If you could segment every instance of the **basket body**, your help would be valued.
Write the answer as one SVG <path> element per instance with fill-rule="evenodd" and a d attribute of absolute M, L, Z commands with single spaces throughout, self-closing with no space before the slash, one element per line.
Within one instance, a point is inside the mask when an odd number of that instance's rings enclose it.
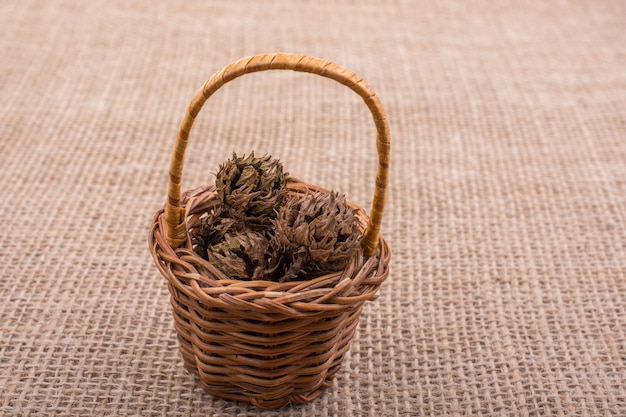
<path fill-rule="evenodd" d="M 220 204 L 212 185 L 183 193 L 182 201 L 186 211 L 190 239 L 187 246 L 172 250 L 164 237 L 165 217 L 162 209 L 155 216 L 150 235 L 150 245 L 156 264 L 168 282 L 179 345 L 186 369 L 198 375 L 203 389 L 210 394 L 222 398 L 249 402 L 260 408 L 276 408 L 289 403 L 296 404 L 312 401 L 331 385 L 357 327 L 363 303 L 376 297 L 376 293 L 388 274 L 389 250 L 384 240 L 380 238 L 378 253 L 366 258 L 360 250 L 344 270 L 306 281 L 280 283 L 264 281 L 239 281 L 229 279 L 192 250 L 193 233 L 203 214 Z M 289 183 L 290 195 L 321 188 L 299 181 Z M 367 224 L 368 219 L 363 210 L 359 209 L 357 216 L 362 228 Z"/>

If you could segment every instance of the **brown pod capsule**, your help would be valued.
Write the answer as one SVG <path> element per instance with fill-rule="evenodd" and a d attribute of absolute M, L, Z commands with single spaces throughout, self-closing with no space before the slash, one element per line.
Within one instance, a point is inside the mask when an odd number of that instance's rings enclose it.
<path fill-rule="evenodd" d="M 276 159 L 272 159 L 270 155 L 260 158 L 256 158 L 253 153 L 249 156 L 239 157 L 235 154 L 221 166 L 216 174 L 216 182 L 217 192 L 227 216 L 250 225 L 249 227 L 258 229 L 270 224 L 269 220 L 275 217 L 275 212 L 284 202 L 288 193 L 285 187 L 287 175 L 283 171 L 283 165 Z"/>
<path fill-rule="evenodd" d="M 290 200 L 279 210 L 277 218 L 274 222 L 275 226 L 275 237 L 283 247 L 283 251 L 290 259 L 288 263 L 291 267 L 296 266 L 302 268 L 301 272 L 290 271 L 290 275 L 319 274 L 343 269 L 355 252 L 359 243 L 360 235 L 354 210 L 348 205 L 344 195 L 340 195 L 336 193 L 315 192 L 305 194 L 299 198 Z"/>
<path fill-rule="evenodd" d="M 248 230 L 244 230 L 233 233 L 227 233 L 222 241 L 214 245 L 207 248 L 207 255 L 209 262 L 231 279 L 251 280 L 264 279 L 268 266 L 268 253 L 269 243 L 266 237 L 260 233 Z"/>

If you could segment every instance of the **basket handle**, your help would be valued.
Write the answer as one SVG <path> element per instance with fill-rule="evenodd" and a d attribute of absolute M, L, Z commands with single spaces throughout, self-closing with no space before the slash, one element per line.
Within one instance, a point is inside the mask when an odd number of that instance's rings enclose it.
<path fill-rule="evenodd" d="M 380 102 L 376 94 L 363 79 L 353 72 L 329 61 L 298 54 L 275 53 L 247 57 L 228 65 L 213 75 L 194 96 L 179 129 L 170 165 L 168 192 L 168 199 L 165 209 L 167 225 L 166 238 L 172 248 L 177 248 L 186 244 L 188 239 L 185 218 L 185 211 L 180 201 L 184 156 L 190 132 L 196 116 L 208 98 L 226 83 L 245 74 L 260 71 L 279 69 L 285 69 L 316 74 L 332 79 L 347 86 L 361 97 L 371 112 L 377 131 L 378 166 L 373 201 L 369 221 L 361 242 L 365 256 L 372 256 L 378 245 L 380 227 L 382 220 L 386 196 L 390 156 L 390 136 L 388 123 Z"/>

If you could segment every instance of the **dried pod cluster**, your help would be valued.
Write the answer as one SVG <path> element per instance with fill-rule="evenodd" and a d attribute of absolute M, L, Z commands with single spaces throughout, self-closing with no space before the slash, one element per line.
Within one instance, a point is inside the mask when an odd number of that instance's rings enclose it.
<path fill-rule="evenodd" d="M 252 154 L 246 158 L 235 155 L 221 166 L 216 176 L 216 188 L 222 205 L 204 218 L 194 240 L 196 252 L 205 258 L 226 275 L 234 279 L 284 281 L 309 279 L 327 273 L 343 269 L 357 250 L 360 234 L 354 209 L 349 206 L 344 196 L 333 192 L 307 192 L 301 195 L 289 194 L 286 187 L 287 177 L 280 162 L 268 156 L 257 158 Z"/>

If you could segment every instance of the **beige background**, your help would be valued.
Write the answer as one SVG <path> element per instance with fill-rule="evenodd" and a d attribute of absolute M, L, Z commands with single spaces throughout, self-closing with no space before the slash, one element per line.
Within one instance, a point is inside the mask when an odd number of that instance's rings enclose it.
<path fill-rule="evenodd" d="M 491 415 L 496 416 L 626 416 L 626 55 L 626 4 L 622 1 L 399 1 L 135 2 L 125 1 L 1 1 L 0 15 L 0 415 L 351 416 Z M 377 301 L 366 306 L 357 334 L 333 388 L 310 405 L 262 412 L 244 404 L 211 399 L 184 370 L 176 346 L 165 283 L 154 266 L 146 245 L 150 219 L 165 199 L 168 163 L 178 124 L 193 93 L 211 73 L 242 56 L 275 51 L 305 53 L 337 62 L 361 74 L 380 95 L 392 126 L 392 176 L 383 233 L 393 250 L 392 271 Z M 316 184 L 345 191 L 351 200 L 370 207 L 375 167 L 374 129 L 364 104 L 348 90 L 328 80 L 295 73 L 250 74 L 226 86 L 207 104 L 192 133 L 183 188 L 211 181 L 211 173 L 233 150 L 267 152 L 282 158 L 288 171 Z"/>

